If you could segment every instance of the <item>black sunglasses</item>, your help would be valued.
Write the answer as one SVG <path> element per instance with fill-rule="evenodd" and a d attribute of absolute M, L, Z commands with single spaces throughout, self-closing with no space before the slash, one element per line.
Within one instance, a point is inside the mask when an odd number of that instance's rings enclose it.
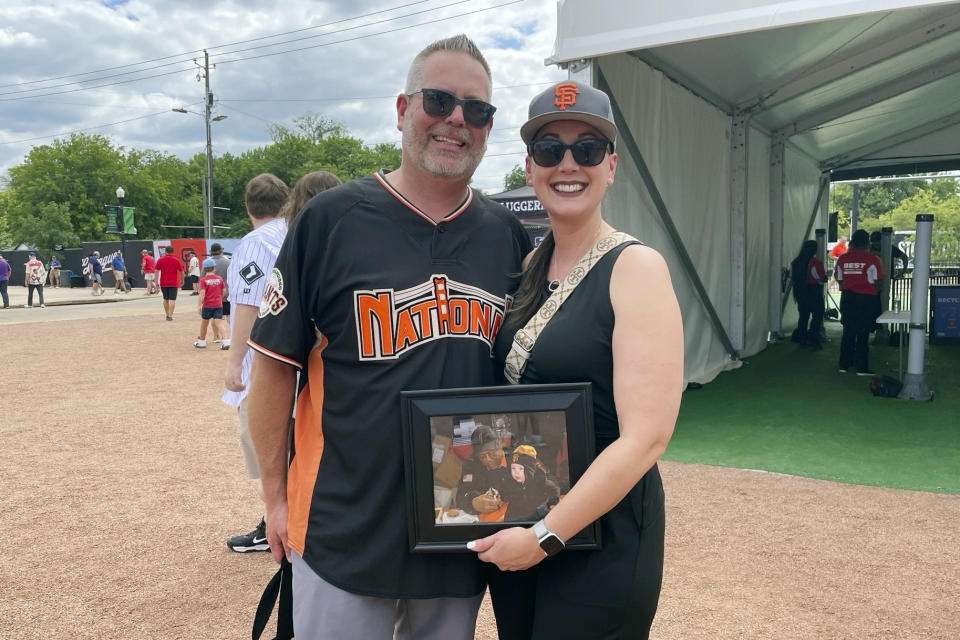
<path fill-rule="evenodd" d="M 571 150 L 574 161 L 581 166 L 596 166 L 602 162 L 608 149 L 613 152 L 613 144 L 610 140 L 595 138 L 579 139 L 578 141 L 568 145 L 556 139 L 540 139 L 529 144 L 528 151 L 530 156 L 537 165 L 543 167 L 554 167 L 561 163 L 567 150 Z"/>
<path fill-rule="evenodd" d="M 462 99 L 444 90 L 421 88 L 407 95 L 412 96 L 418 93 L 422 93 L 422 102 L 424 111 L 431 117 L 448 117 L 459 104 L 462 108 L 464 121 L 469 125 L 475 128 L 483 128 L 489 123 L 496 111 L 496 107 L 484 101 L 477 99 Z"/>

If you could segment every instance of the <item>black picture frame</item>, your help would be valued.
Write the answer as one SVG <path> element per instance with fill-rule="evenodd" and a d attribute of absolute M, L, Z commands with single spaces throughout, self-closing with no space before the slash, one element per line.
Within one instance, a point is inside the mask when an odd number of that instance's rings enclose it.
<path fill-rule="evenodd" d="M 405 489 L 408 520 L 409 547 L 412 552 L 466 552 L 466 543 L 504 528 L 532 525 L 553 507 L 586 470 L 596 455 L 590 382 L 431 390 L 406 391 L 401 394 Z M 567 550 L 596 550 L 602 545 L 598 520 L 567 541 Z M 472 498 L 489 483 L 497 486 L 487 488 L 486 495 L 500 500 L 503 521 L 480 521 L 479 517 L 496 518 L 497 514 L 477 514 Z M 503 451 L 502 466 L 484 470 L 481 459 L 494 457 L 498 448 Z"/>

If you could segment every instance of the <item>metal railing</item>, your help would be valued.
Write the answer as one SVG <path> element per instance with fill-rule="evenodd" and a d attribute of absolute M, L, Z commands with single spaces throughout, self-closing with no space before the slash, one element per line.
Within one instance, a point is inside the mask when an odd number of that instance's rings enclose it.
<path fill-rule="evenodd" d="M 912 275 L 912 269 L 899 271 L 895 270 L 891 281 L 890 294 L 887 309 L 895 309 L 897 300 L 902 311 L 911 309 Z M 929 281 L 929 285 L 952 284 L 960 284 L 960 263 L 954 262 L 950 263 L 931 263 Z"/>

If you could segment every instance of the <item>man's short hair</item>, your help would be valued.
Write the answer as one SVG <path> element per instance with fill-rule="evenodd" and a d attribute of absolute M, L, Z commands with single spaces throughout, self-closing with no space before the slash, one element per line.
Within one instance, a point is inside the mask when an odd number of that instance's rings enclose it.
<path fill-rule="evenodd" d="M 216 254 L 222 252 L 223 248 L 222 247 L 219 243 L 213 243 L 210 247 L 210 249 L 211 253 Z"/>
<path fill-rule="evenodd" d="M 850 247 L 863 249 L 868 247 L 869 243 L 869 236 L 868 232 L 862 229 L 858 229 L 852 236 L 850 242 Z"/>
<path fill-rule="evenodd" d="M 170 254 L 174 253 L 175 250 L 173 246 L 172 245 L 168 245 L 165 249 L 165 253 Z"/>
<path fill-rule="evenodd" d="M 281 212 L 284 204 L 289 196 L 289 188 L 284 182 L 274 175 L 269 173 L 264 173 L 255 177 L 248 182 L 245 189 L 244 200 L 247 210 L 253 218 L 260 219 L 277 217 Z"/>
<path fill-rule="evenodd" d="M 99 251 L 94 251 L 93 254 L 95 256 L 100 256 L 100 255 Z"/>
<path fill-rule="evenodd" d="M 141 252 L 143 254 L 147 254 L 148 252 L 148 250 L 146 249 L 142 249 Z"/>
<path fill-rule="evenodd" d="M 423 68 L 425 61 L 430 55 L 440 52 L 456 52 L 465 53 L 481 64 L 488 78 L 488 82 L 492 90 L 492 76 L 490 68 L 484 57 L 474 42 L 464 34 L 454 36 L 436 41 L 429 45 L 419 52 L 410 65 L 406 82 L 405 93 L 410 93 L 422 88 L 423 76 Z M 489 92 L 485 98 L 490 99 Z"/>

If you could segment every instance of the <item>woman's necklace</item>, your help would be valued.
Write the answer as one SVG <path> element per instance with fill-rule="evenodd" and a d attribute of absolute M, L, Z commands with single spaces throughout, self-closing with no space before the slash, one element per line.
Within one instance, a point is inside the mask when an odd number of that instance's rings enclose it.
<path fill-rule="evenodd" d="M 549 281 L 548 285 L 548 289 L 551 293 L 555 291 L 559 288 L 561 278 L 556 278 Z M 600 233 L 603 225 L 603 221 L 602 218 L 588 245 L 588 247 L 593 244 Z M 557 253 L 555 245 L 554 250 L 551 257 L 552 261 L 553 271 L 555 275 L 559 274 L 556 255 Z M 563 275 L 566 277 L 567 273 Z"/>

